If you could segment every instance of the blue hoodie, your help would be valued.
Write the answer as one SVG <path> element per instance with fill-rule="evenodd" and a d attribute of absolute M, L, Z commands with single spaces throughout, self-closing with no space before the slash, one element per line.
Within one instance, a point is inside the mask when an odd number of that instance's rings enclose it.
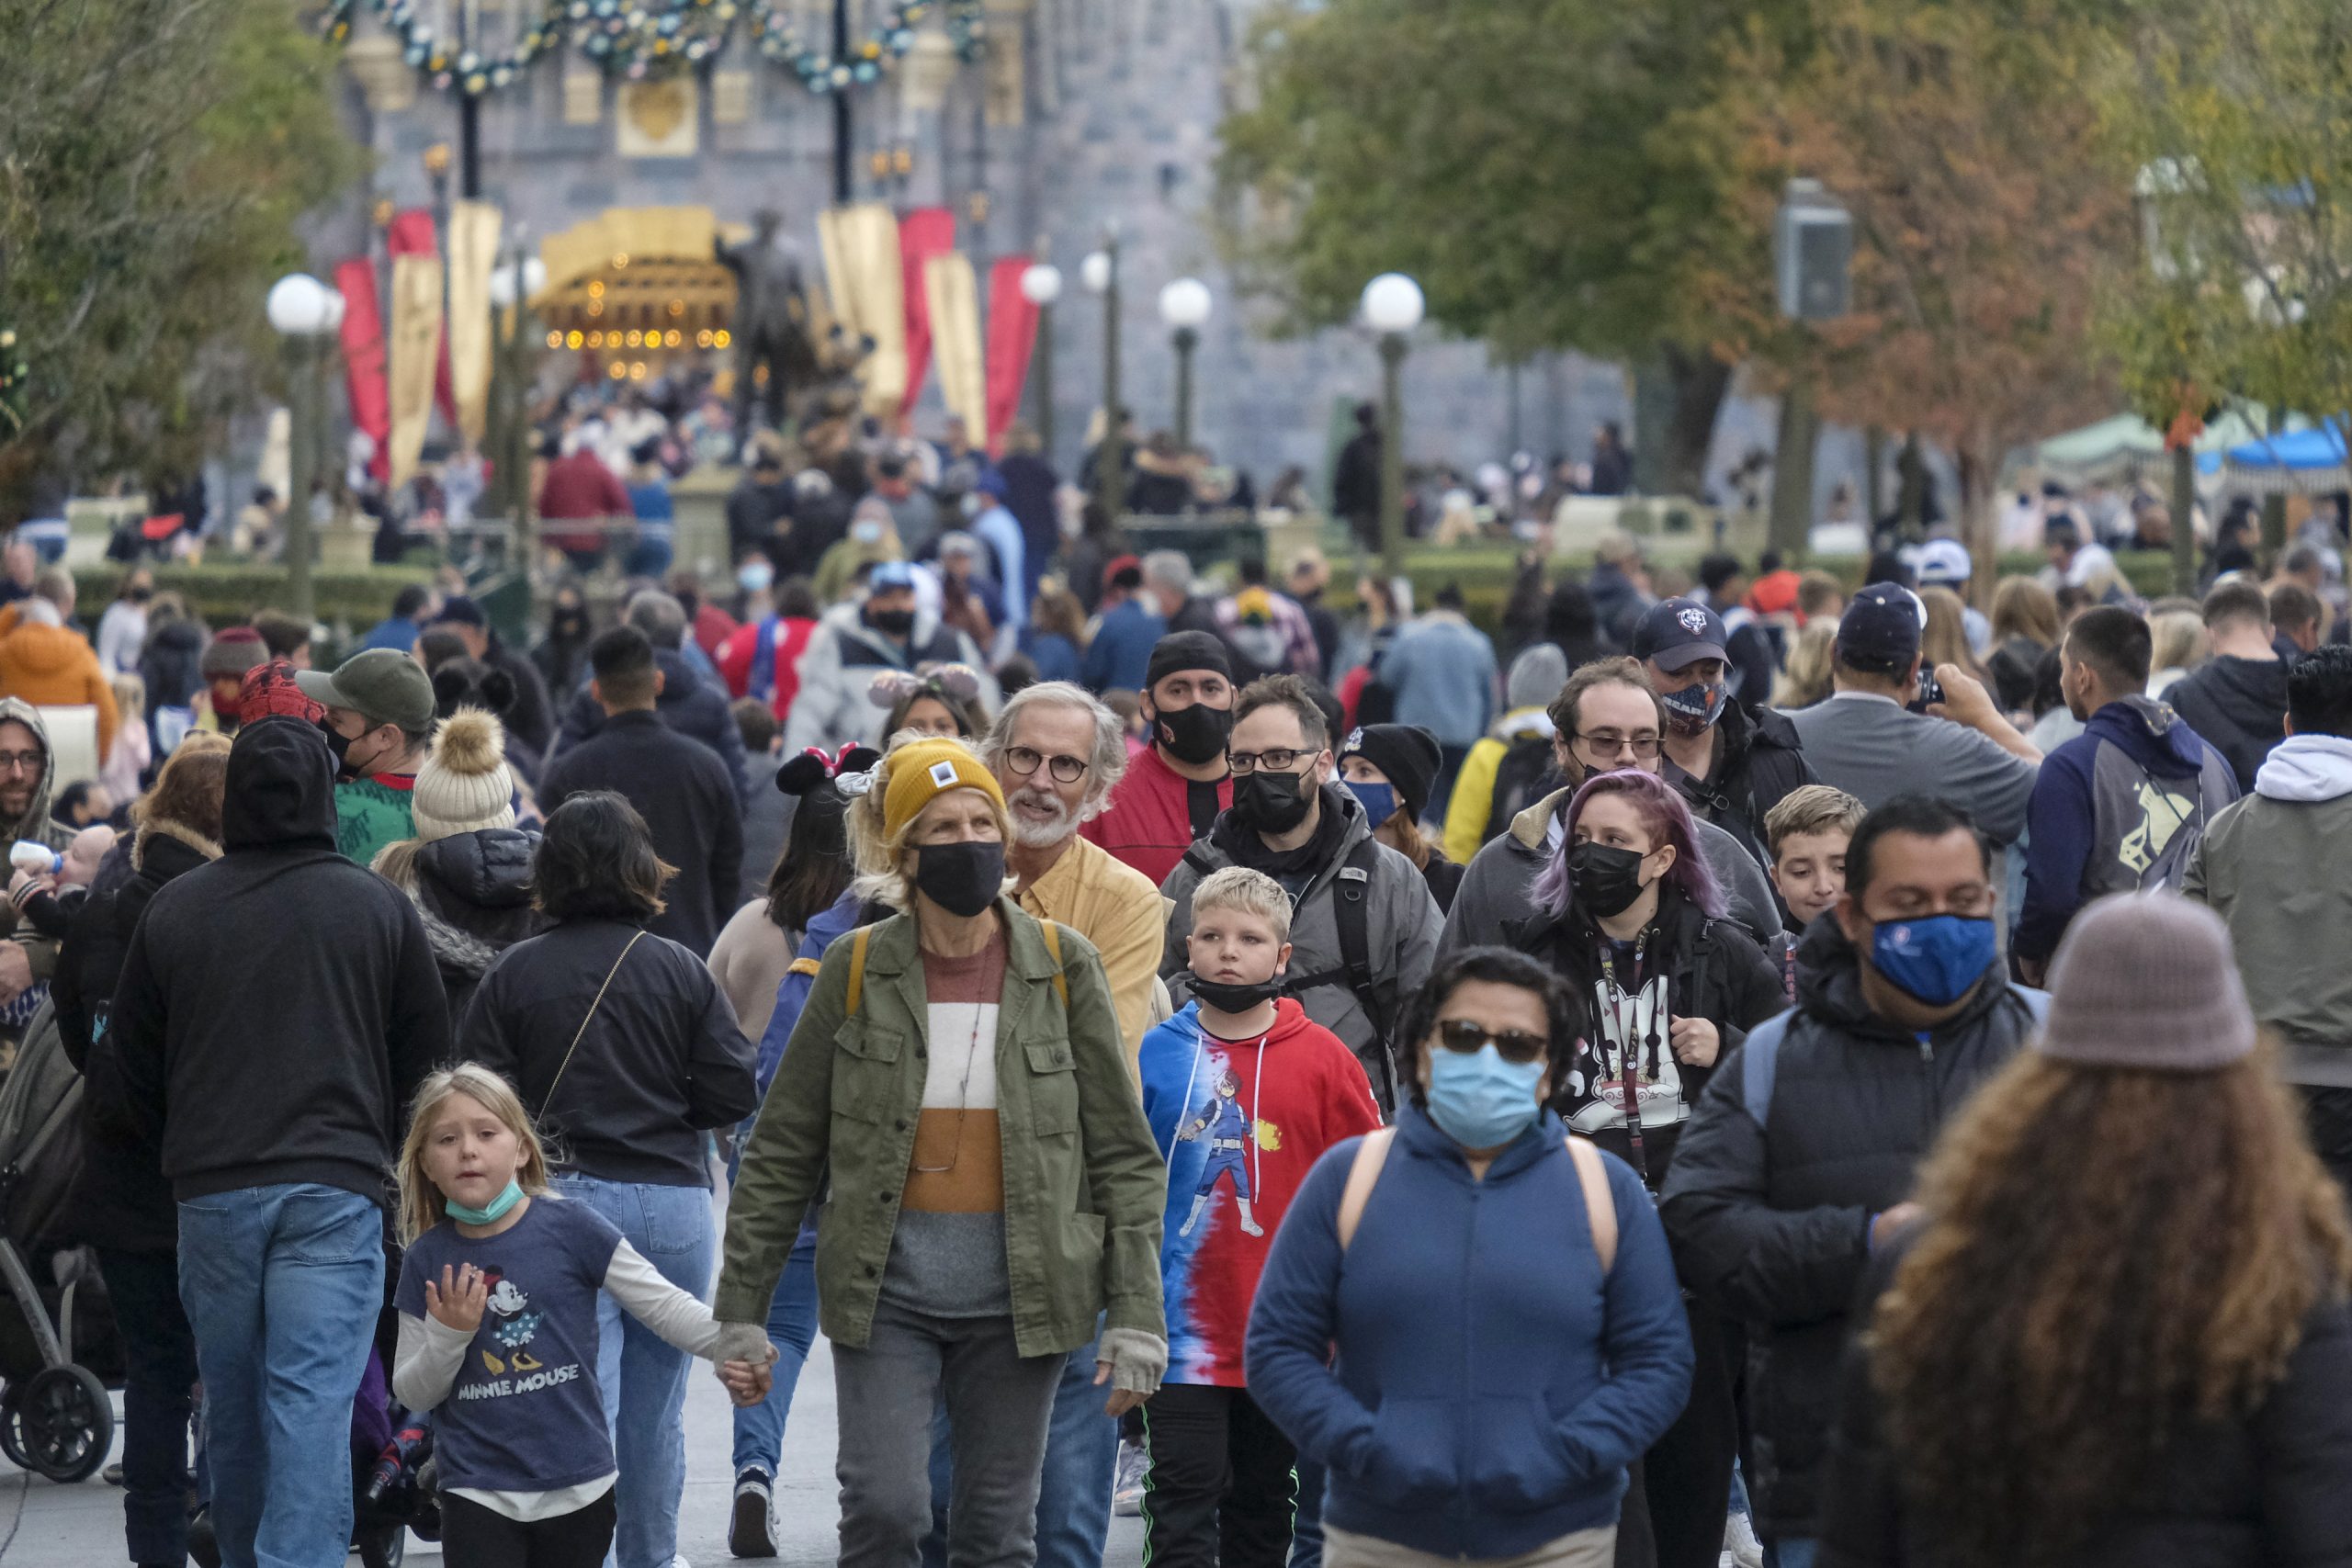
<path fill-rule="evenodd" d="M 2159 886 L 2177 888 L 2209 820 L 2239 795 L 2235 775 L 2227 761 L 2160 701 L 2134 694 L 2108 704 L 2092 716 L 2082 733 L 2053 750 L 2042 762 L 2029 805 L 2025 894 L 2012 948 L 2020 959 L 2048 960 L 2077 909 L 2103 894 Z"/>
<path fill-rule="evenodd" d="M 1248 1386 L 1254 1400 L 1307 1457 L 1329 1467 L 1324 1515 L 1330 1525 L 1427 1552 L 1476 1558 L 1516 1556 L 1567 1534 L 1616 1521 L 1630 1464 L 1656 1442 L 1684 1407 L 1693 1359 L 1679 1288 L 1657 1212 L 1632 1168 L 1604 1153 L 1620 1234 L 1613 1266 L 1601 1275 L 1578 1179 L 1558 1120 L 1542 1116 L 1474 1180 L 1455 1142 L 1409 1102 L 1399 1107 L 1396 1139 L 1344 1254 L 1337 1236 L 1337 1214 L 1359 1140 L 1340 1142 L 1321 1157 L 1288 1210 L 1261 1279 L 1246 1342 Z"/>

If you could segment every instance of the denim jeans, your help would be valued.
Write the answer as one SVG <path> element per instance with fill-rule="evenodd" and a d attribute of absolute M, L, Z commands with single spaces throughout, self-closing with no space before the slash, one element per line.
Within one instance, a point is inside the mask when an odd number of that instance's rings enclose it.
<path fill-rule="evenodd" d="M 134 1563 L 179 1563 L 186 1559 L 190 1483 L 188 1441 L 198 1370 L 195 1341 L 179 1296 L 176 1258 L 171 1254 L 134 1253 L 100 1248 L 97 1258 L 124 1344 L 126 1361 L 122 1455 L 126 1546 Z"/>
<path fill-rule="evenodd" d="M 1092 1382 L 1097 1373 L 1098 1337 L 1069 1355 L 1057 1382 L 1043 1463 L 1035 1521 L 1037 1568 L 1102 1568 L 1107 1541 L 1119 1438 L 1119 1421 L 1103 1411 L 1110 1391 Z M 934 1418 L 931 1465 L 933 1525 L 923 1543 L 923 1568 L 945 1568 L 952 1470 L 948 1426 L 944 1402 Z"/>
<path fill-rule="evenodd" d="M 351 1412 L 384 1299 L 383 1215 L 371 1199 L 322 1184 L 279 1184 L 214 1194 L 179 1203 L 179 1282 L 205 1389 L 204 1419 L 214 1525 L 225 1568 L 343 1568 L 353 1525 Z"/>
<path fill-rule="evenodd" d="M 618 1469 L 615 1557 L 621 1568 L 668 1568 L 675 1553 L 676 1527 L 685 1471 L 683 1410 L 692 1359 L 627 1314 L 611 1296 L 600 1294 L 598 1377 Z M 670 1281 L 699 1297 L 707 1297 L 717 1244 L 709 1191 L 700 1187 L 617 1183 L 571 1173 L 554 1179 L 558 1194 L 598 1211 Z"/>
<path fill-rule="evenodd" d="M 1816 1538 L 1785 1538 L 1763 1542 L 1765 1568 L 1813 1568 L 1817 1556 L 1818 1543 Z"/>
<path fill-rule="evenodd" d="M 814 1269 L 815 1244 L 813 1234 L 804 1232 L 791 1251 L 770 1307 L 765 1327 L 780 1356 L 773 1368 L 774 1386 L 759 1404 L 733 1409 L 733 1471 L 758 1468 L 774 1480 L 779 1472 L 781 1447 L 793 1394 L 816 1333 L 818 1312 Z"/>

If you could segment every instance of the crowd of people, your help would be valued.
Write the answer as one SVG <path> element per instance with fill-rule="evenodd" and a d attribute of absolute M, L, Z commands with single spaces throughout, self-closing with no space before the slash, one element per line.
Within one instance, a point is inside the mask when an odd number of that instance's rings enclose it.
<path fill-rule="evenodd" d="M 821 1332 L 836 1381 L 842 1562 L 1100 1567 L 1114 1507 L 1143 1514 L 1150 1562 L 1238 1568 L 1926 1563 L 2338 1562 L 2352 1531 L 2338 1483 L 2352 1471 L 2352 1015 L 2338 951 L 2352 925 L 2352 670 L 2331 555 L 2307 541 L 2267 580 L 2223 569 L 2199 601 L 2142 603 L 2054 517 L 2048 579 L 2003 580 L 1975 613 L 1966 550 L 1933 538 L 1844 580 L 1716 554 L 1685 575 L 1616 535 L 1575 575 L 1531 554 L 1491 633 L 1453 592 L 1366 581 L 1344 619 L 1316 553 L 1206 586 L 1180 552 L 1133 553 L 1101 517 L 1033 530 L 1017 453 L 976 470 L 957 502 L 888 452 L 829 491 L 774 445 L 745 478 L 731 593 L 643 561 L 557 582 L 534 646 L 511 647 L 464 592 L 420 585 L 329 669 L 283 615 L 210 630 L 134 571 L 85 639 L 68 576 L 16 568 L 0 621 L 0 822 L 17 841 L 0 1020 L 15 1050 L 62 1049 L 84 1077 L 85 1138 L 64 1246 L 93 1247 L 128 1361 L 121 1480 L 130 1562 L 328 1565 L 361 1526 L 353 1472 L 428 1432 L 432 1471 L 406 1483 L 454 1564 L 670 1566 L 677 1558 L 690 1362 L 711 1360 L 735 1405 L 729 1549 L 769 1557 L 793 1389 Z M 74 777 L 50 716 L 82 704 L 102 716 L 86 776 Z"/>

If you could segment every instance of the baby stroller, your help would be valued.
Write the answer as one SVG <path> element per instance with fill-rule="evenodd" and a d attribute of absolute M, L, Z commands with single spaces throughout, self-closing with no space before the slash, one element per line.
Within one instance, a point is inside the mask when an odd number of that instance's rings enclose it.
<path fill-rule="evenodd" d="M 53 1244 L 81 1157 L 83 1080 L 65 1055 L 52 1004 L 44 999 L 34 1016 L 0 1096 L 0 1454 L 60 1483 L 84 1481 L 103 1466 L 111 1447 L 115 1417 L 107 1390 L 122 1377 L 122 1349 L 94 1258 L 86 1248 L 62 1248 Z"/>

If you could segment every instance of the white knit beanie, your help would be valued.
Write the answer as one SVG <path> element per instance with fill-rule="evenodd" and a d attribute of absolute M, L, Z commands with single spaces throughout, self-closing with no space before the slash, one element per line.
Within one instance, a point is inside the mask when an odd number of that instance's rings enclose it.
<path fill-rule="evenodd" d="M 482 709 L 459 708 L 438 726 L 428 756 L 414 777 L 411 803 L 417 838 L 431 840 L 487 829 L 514 827 L 514 782 L 503 758 L 504 733 L 497 718 Z"/>

